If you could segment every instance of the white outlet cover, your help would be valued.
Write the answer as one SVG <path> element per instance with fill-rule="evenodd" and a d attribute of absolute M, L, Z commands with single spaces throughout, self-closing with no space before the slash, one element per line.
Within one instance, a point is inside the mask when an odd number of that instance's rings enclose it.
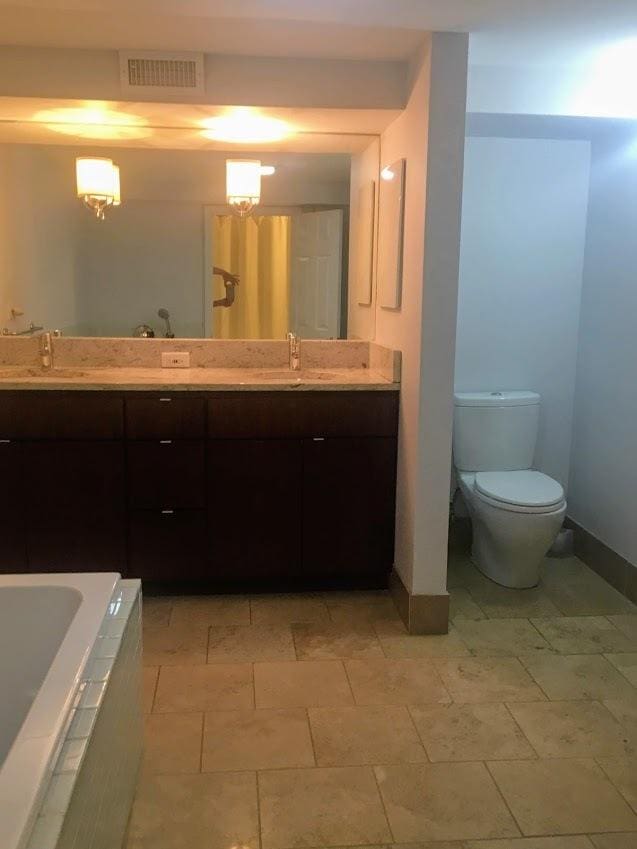
<path fill-rule="evenodd" d="M 190 368 L 190 352 L 161 352 L 161 364 L 162 368 Z"/>

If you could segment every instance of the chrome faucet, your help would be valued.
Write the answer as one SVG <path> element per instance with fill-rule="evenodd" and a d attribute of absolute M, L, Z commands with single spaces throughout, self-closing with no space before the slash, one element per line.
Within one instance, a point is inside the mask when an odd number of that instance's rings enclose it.
<path fill-rule="evenodd" d="M 49 331 L 45 331 L 40 334 L 39 341 L 39 349 L 42 368 L 47 370 L 53 368 L 53 350 L 52 333 Z"/>
<path fill-rule="evenodd" d="M 289 348 L 289 365 L 290 369 L 295 371 L 300 369 L 300 347 L 301 343 L 300 338 L 296 333 L 288 332 L 287 337 Z"/>

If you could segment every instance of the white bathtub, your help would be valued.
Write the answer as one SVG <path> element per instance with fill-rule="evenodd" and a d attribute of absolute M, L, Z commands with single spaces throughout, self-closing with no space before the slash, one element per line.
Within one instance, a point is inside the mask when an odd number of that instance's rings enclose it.
<path fill-rule="evenodd" d="M 0 576 L 0 845 L 4 849 L 22 849 L 26 846 L 37 817 L 67 730 L 84 671 L 120 577 L 116 572 L 86 574 L 16 575 Z"/>

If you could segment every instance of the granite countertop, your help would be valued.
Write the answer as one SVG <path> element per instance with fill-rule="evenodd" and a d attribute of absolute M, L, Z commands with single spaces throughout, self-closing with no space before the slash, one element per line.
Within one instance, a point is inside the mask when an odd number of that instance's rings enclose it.
<path fill-rule="evenodd" d="M 389 381 L 377 372 L 367 368 L 302 369 L 296 372 L 282 368 L 191 368 L 185 369 L 129 367 L 80 368 L 64 367 L 46 370 L 33 366 L 0 366 L 0 390 L 71 390 L 194 391 L 317 390 L 365 390 L 398 391 L 399 383 Z"/>

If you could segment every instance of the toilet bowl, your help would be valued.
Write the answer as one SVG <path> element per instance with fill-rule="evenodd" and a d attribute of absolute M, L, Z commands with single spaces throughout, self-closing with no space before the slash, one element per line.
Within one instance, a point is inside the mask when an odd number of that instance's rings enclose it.
<path fill-rule="evenodd" d="M 514 588 L 526 588 L 535 586 L 539 583 L 541 563 L 561 527 L 566 511 L 566 502 L 563 489 L 557 481 L 535 470 L 525 470 L 475 472 L 457 471 L 459 485 L 472 522 L 473 532 L 472 559 L 481 572 L 502 586 Z"/>

